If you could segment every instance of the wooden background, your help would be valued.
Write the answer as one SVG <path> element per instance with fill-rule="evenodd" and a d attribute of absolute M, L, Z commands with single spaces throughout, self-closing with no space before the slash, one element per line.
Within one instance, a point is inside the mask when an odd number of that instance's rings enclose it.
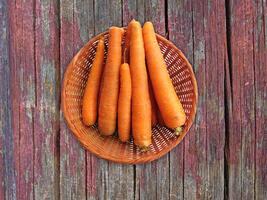
<path fill-rule="evenodd" d="M 267 68 L 267 0 L 260 0 L 110 0 L 0 0 L 0 147 L 0 199 L 65 199 L 142 199 L 147 200 L 164 199 L 249 199 L 267 199 Z M 65 123 L 60 106 L 61 82 L 67 65 L 78 50 L 93 36 L 104 31 L 111 25 L 124 26 L 133 18 L 143 22 L 150 19 L 155 25 L 157 32 L 169 38 L 183 51 L 193 66 L 198 81 L 199 101 L 195 122 L 189 133 L 181 144 L 168 154 L 160 159 L 151 163 L 140 165 L 127 165 L 115 164 L 98 158 L 83 149 L 70 132 Z"/>

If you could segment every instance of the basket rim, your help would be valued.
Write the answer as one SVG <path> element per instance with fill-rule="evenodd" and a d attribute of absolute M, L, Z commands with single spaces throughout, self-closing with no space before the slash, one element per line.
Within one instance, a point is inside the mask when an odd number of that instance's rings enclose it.
<path fill-rule="evenodd" d="M 190 129 L 194 121 L 198 104 L 198 87 L 194 72 L 192 66 L 181 50 L 176 47 L 173 43 L 161 35 L 156 33 L 156 38 L 168 44 L 169 46 L 176 51 L 186 64 L 188 67 L 194 90 L 195 105 L 194 103 L 189 117 L 187 126 L 173 143 L 167 146 L 159 152 L 149 155 L 149 156 L 132 159 L 119 159 L 110 155 L 108 156 L 100 152 L 93 148 L 91 148 L 83 141 L 79 139 L 79 132 L 71 121 L 70 119 L 65 100 L 65 93 L 69 75 L 72 71 L 79 56 L 85 49 L 88 46 L 99 40 L 99 38 L 109 33 L 106 31 L 96 35 L 96 36 L 92 38 L 77 52 L 68 65 L 65 70 L 62 84 L 61 95 L 61 108 L 63 112 L 64 117 L 68 127 L 76 138 L 84 148 L 94 154 L 98 157 L 104 159 L 117 163 L 128 164 L 136 164 L 147 163 L 158 159 L 166 154 L 176 147 L 184 138 Z M 124 27 L 125 30 L 128 29 Z"/>

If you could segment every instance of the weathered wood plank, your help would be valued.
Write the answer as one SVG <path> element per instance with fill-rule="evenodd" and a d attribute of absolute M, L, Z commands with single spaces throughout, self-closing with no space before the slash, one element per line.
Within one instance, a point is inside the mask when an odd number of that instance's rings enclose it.
<path fill-rule="evenodd" d="M 170 153 L 170 200 L 182 199 L 186 198 L 191 199 L 190 197 L 195 197 L 196 185 L 194 177 L 191 172 L 193 167 L 196 167 L 195 155 L 196 151 L 191 151 L 192 155 L 190 154 L 185 157 L 184 148 L 185 144 L 189 145 L 194 135 L 193 129 L 192 127 L 186 138 L 174 149 Z M 169 38 L 177 47 L 183 51 L 191 63 L 193 64 L 193 55 L 192 16 L 192 8 L 191 1 L 168 1 L 168 28 Z M 192 162 L 192 166 L 188 166 L 184 170 L 184 164 L 188 164 L 188 160 Z M 188 192 L 188 185 L 190 188 L 190 192 Z M 202 76 L 203 80 L 206 77 Z M 198 110 L 199 113 L 203 110 Z"/>
<path fill-rule="evenodd" d="M 207 190 L 207 198 L 216 199 L 224 199 L 224 156 L 225 134 L 224 92 L 224 69 L 227 63 L 226 59 L 226 35 L 225 20 L 226 22 L 225 13 L 225 5 L 224 1 L 204 1 L 204 18 L 208 21 L 204 21 L 205 33 L 205 60 L 206 68 L 205 66 L 206 82 L 206 124 L 207 136 L 206 140 L 207 168 L 208 173 L 207 175 L 208 185 L 205 189 Z M 197 50 L 196 55 L 197 57 Z"/>
<path fill-rule="evenodd" d="M 184 141 L 185 147 L 184 158 L 184 199 L 201 199 L 205 198 L 220 199 L 224 197 L 223 191 L 224 183 L 224 158 L 224 154 L 223 150 L 224 146 L 224 96 L 224 79 L 223 75 L 225 60 L 225 41 L 218 38 L 226 38 L 225 31 L 225 16 L 224 3 L 199 1 L 184 1 L 175 3 L 168 1 L 169 18 L 168 22 L 169 26 L 169 36 L 184 53 L 192 64 L 195 72 L 198 83 L 199 95 L 199 104 L 194 125 L 189 132 Z M 175 182 L 170 184 L 177 187 Z M 216 95 L 217 99 L 213 99 L 214 95 Z M 212 81 L 212 85 L 207 84 Z M 182 151 L 176 152 L 181 154 Z M 216 36 L 220 33 L 220 37 Z M 177 198 L 176 195 L 173 199 Z M 182 198 L 180 194 L 179 198 Z"/>
<path fill-rule="evenodd" d="M 169 159 L 168 154 L 162 158 L 156 161 L 142 165 L 137 165 L 135 169 L 136 173 L 135 186 L 135 199 L 169 199 Z M 164 0 L 158 1 L 124 1 L 123 12 L 123 24 L 126 26 L 129 21 L 134 18 L 142 23 L 148 20 L 152 21 L 155 26 L 157 32 L 163 35 L 165 34 L 165 13 Z"/>
<path fill-rule="evenodd" d="M 134 199 L 134 176 L 133 167 L 132 165 L 118 164 L 109 162 L 108 171 L 108 190 L 107 199 Z"/>
<path fill-rule="evenodd" d="M 223 185 L 229 184 L 226 194 L 231 199 L 266 199 L 267 168 L 266 117 L 266 63 L 267 56 L 266 21 L 266 0 L 246 1 L 241 4 L 230 0 L 228 14 L 230 29 L 229 36 L 230 68 L 227 63 L 225 29 L 225 8 L 224 1 L 169 1 L 164 9 L 164 1 L 124 0 L 122 6 L 119 1 L 104 1 L 60 0 L 60 35 L 58 21 L 59 9 L 57 1 L 33 1 L 29 2 L 9 1 L 9 15 L 10 31 L 8 31 L 7 7 L 6 2 L 0 1 L 1 36 L 0 51 L 3 56 L 0 60 L 0 83 L 4 86 L 0 88 L 0 101 L 4 109 L 0 109 L 0 199 L 42 199 L 46 197 L 50 199 L 57 199 L 61 190 L 60 199 L 135 199 L 220 199 L 224 197 Z M 167 30 L 171 40 L 183 51 L 193 65 L 198 82 L 199 96 L 198 110 L 195 123 L 184 141 L 168 155 L 159 160 L 145 165 L 129 166 L 111 163 L 98 158 L 84 151 L 65 125 L 63 115 L 59 115 L 60 73 L 62 79 L 65 68 L 78 49 L 95 34 L 103 31 L 112 25 L 126 25 L 133 18 L 141 21 L 150 20 L 156 24 L 156 31 L 164 35 Z M 229 134 L 229 147 L 226 146 L 227 164 L 229 171 L 229 183 L 224 183 L 224 133 Z M 226 76 L 227 109 L 227 113 L 224 113 L 224 80 Z M 60 127 L 60 186 L 58 180 L 58 164 L 59 148 L 58 143 Z M 225 130 L 224 115 L 227 119 L 229 130 Z M 165 23 L 166 9 L 168 13 L 168 24 Z M 6 43 L 9 36 L 11 43 Z"/>
<path fill-rule="evenodd" d="M 255 153 L 256 157 L 255 188 L 255 199 L 259 200 L 263 199 L 267 199 L 267 167 L 267 125 L 266 127 L 267 120 L 267 105 L 266 101 L 267 97 L 267 40 L 266 32 L 267 28 L 267 16 L 266 12 L 267 8 L 267 4 L 266 0 L 263 1 L 256 1 L 255 8 L 255 12 L 253 25 L 254 34 L 253 45 L 254 49 L 255 77 L 255 117 L 256 125 L 255 123 L 256 139 Z"/>
<path fill-rule="evenodd" d="M 156 32 L 162 35 L 165 35 L 166 32 L 165 27 L 166 23 L 165 18 L 165 1 L 163 0 L 148 0 L 150 1 L 145 1 L 144 8 L 145 6 L 144 13 L 144 20 L 147 21 L 151 21 L 153 24 L 155 28 Z M 139 8 L 139 5 L 138 6 Z"/>
<path fill-rule="evenodd" d="M 34 163 L 34 156 L 33 151 L 34 147 L 34 143 L 33 139 L 34 135 L 33 120 L 34 122 L 35 94 L 35 75 L 34 30 L 34 2 L 32 1 L 25 2 L 21 1 L 9 1 L 10 27 L 10 63 L 12 74 L 12 78 L 11 82 L 12 92 L 11 97 L 13 101 L 12 103 L 13 119 L 13 135 L 14 139 L 13 143 L 14 147 L 14 158 L 16 174 L 16 197 L 19 199 L 34 199 L 34 171 L 33 167 Z M 9 168 L 13 166 L 6 166 Z"/>
<path fill-rule="evenodd" d="M 59 103 L 60 87 L 59 82 L 60 78 L 59 63 L 59 32 L 58 19 L 59 11 L 57 1 L 52 1 L 48 0 L 42 1 L 36 0 L 35 4 L 35 65 L 36 63 L 35 72 L 36 78 L 35 82 L 36 92 L 36 106 L 34 116 L 34 178 L 34 199 L 58 199 L 59 195 L 58 161 L 59 157 L 58 139 L 59 129 Z"/>
<path fill-rule="evenodd" d="M 134 193 L 134 173 L 133 166 L 127 165 L 118 164 L 110 162 L 100 159 L 99 158 L 97 164 L 91 162 L 91 166 L 86 165 L 88 171 L 92 170 L 96 172 L 97 180 L 95 184 L 96 189 L 95 191 L 99 199 L 133 199 Z M 121 1 L 106 1 L 95 1 L 94 14 L 95 12 L 95 35 L 106 30 L 111 26 L 117 26 L 121 27 L 123 19 L 122 16 L 122 6 Z M 97 169 L 95 169 L 97 165 Z M 93 175 L 93 173 L 90 174 Z"/>
<path fill-rule="evenodd" d="M 92 1 L 88 1 L 60 0 L 60 14 L 61 12 L 60 21 L 61 25 L 60 36 L 60 58 L 61 80 L 62 81 L 66 67 L 74 55 L 79 50 L 92 34 L 94 30 L 94 26 L 93 17 L 87 18 L 88 17 L 86 13 L 93 10 Z M 61 118 L 60 123 L 60 199 L 64 200 L 67 199 L 86 199 L 86 154 L 84 150 L 68 128 L 65 122 L 62 111 L 60 117 Z"/>
<path fill-rule="evenodd" d="M 0 40 L 1 38 L 0 47 L 0 85 L 1 83 L 0 92 L 0 103 L 1 107 L 0 112 L 0 199 L 16 199 L 16 190 L 15 169 L 14 165 L 13 148 L 13 140 L 14 142 L 12 123 L 12 100 L 10 96 L 11 92 L 11 86 L 10 84 L 11 80 L 11 76 L 9 54 L 9 26 L 8 9 L 8 5 L 7 1 L 0 1 Z"/>
<path fill-rule="evenodd" d="M 255 2 L 247 0 L 241 4 L 235 1 L 229 1 L 230 27 L 231 32 L 230 34 L 231 56 L 232 64 L 231 62 L 232 88 L 232 102 L 233 108 L 232 112 L 233 116 L 232 123 L 232 129 L 229 133 L 229 195 L 229 199 L 253 199 L 255 196 L 254 186 L 255 180 L 255 102 L 255 90 L 254 69 L 255 65 L 253 39 L 254 38 L 253 21 L 255 6 Z"/>
<path fill-rule="evenodd" d="M 107 30 L 110 26 L 122 26 L 122 10 L 121 6 L 122 6 L 120 1 L 112 0 L 110 1 L 100 0 L 94 2 L 95 25 L 95 34 L 97 34 Z"/>
<path fill-rule="evenodd" d="M 94 4 L 92 0 L 82 1 L 78 0 L 80 1 L 74 1 L 75 12 L 74 13 L 74 25 L 78 24 L 77 30 L 74 31 L 74 36 L 75 34 L 77 35 L 73 37 L 75 38 L 80 38 L 78 43 L 77 41 L 75 49 L 77 48 L 78 49 L 86 43 L 90 38 L 94 36 L 95 31 L 94 22 Z M 93 155 L 89 152 L 85 152 L 86 155 L 85 160 L 85 166 L 86 176 L 85 174 L 86 181 L 85 188 L 83 187 L 79 189 L 82 191 L 85 189 L 85 194 L 87 199 L 97 199 L 98 194 L 97 194 L 95 189 L 97 184 L 96 173 L 97 175 L 97 167 L 98 159 Z"/>

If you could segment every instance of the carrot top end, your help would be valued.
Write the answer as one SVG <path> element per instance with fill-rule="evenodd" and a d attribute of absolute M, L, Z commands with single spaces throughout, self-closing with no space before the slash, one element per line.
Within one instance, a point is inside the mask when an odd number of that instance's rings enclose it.
<path fill-rule="evenodd" d="M 179 136 L 183 130 L 183 127 L 177 127 L 175 130 L 176 137 L 177 136 Z"/>

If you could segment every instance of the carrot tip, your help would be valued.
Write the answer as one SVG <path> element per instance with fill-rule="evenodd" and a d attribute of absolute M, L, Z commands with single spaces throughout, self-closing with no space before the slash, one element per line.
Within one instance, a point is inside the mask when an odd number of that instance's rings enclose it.
<path fill-rule="evenodd" d="M 183 128 L 181 127 L 177 127 L 175 130 L 176 137 L 177 136 L 179 136 L 183 130 Z"/>

